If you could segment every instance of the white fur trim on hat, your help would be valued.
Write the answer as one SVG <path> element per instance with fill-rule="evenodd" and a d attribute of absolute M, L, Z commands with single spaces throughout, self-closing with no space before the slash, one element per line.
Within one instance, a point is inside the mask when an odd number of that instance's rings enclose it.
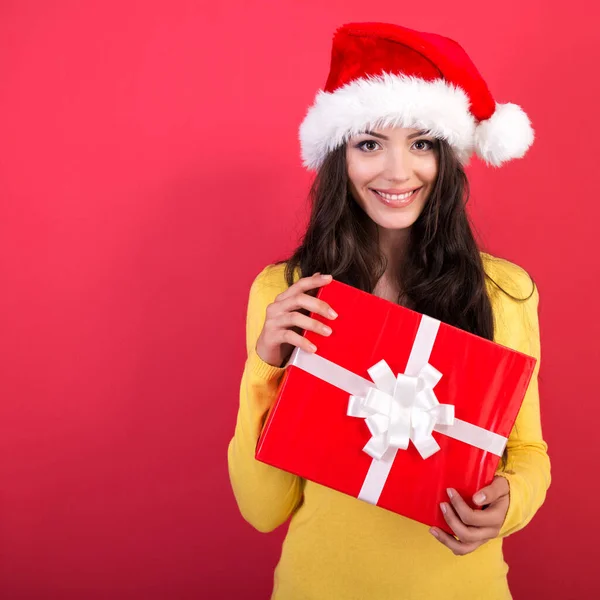
<path fill-rule="evenodd" d="M 309 109 L 299 129 L 303 165 L 309 169 L 318 169 L 329 152 L 344 143 L 350 137 L 370 128 L 397 126 L 427 130 L 433 137 L 446 139 L 455 150 L 460 161 L 466 164 L 473 150 L 476 121 L 469 109 L 470 104 L 466 93 L 459 87 L 442 79 L 427 81 L 416 77 L 383 73 L 382 75 L 354 80 L 332 92 L 318 91 L 314 104 Z M 490 128 L 494 131 L 493 122 Z"/>
<path fill-rule="evenodd" d="M 523 110 L 517 105 L 510 103 L 496 105 L 496 110 L 490 118 L 479 123 L 475 132 L 475 151 L 480 158 L 491 165 L 500 166 L 503 162 L 513 159 L 522 157 L 532 144 L 534 140 L 534 132 L 529 119 Z"/>

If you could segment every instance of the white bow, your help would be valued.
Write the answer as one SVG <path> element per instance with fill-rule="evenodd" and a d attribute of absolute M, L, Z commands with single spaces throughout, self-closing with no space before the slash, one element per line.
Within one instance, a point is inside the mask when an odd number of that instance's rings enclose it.
<path fill-rule="evenodd" d="M 425 459 L 441 449 L 431 434 L 436 424 L 447 425 L 454 425 L 454 405 L 440 404 L 433 390 L 443 375 L 427 362 L 415 377 L 399 373 L 396 377 L 385 360 L 381 360 L 367 371 L 376 386 L 370 388 L 366 396 L 350 395 L 347 414 L 353 417 L 364 418 L 372 436 L 363 449 L 367 454 L 379 461 L 389 448 L 407 449 L 411 439 L 422 457 Z"/>

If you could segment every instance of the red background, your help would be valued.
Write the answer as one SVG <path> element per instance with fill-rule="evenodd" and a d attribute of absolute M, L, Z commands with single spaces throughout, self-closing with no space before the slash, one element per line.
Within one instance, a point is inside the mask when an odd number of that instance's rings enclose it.
<path fill-rule="evenodd" d="M 285 530 L 261 535 L 241 520 L 229 486 L 225 452 L 234 427 L 243 362 L 245 310 L 250 283 L 263 266 L 289 253 L 304 227 L 309 174 L 300 165 L 297 129 L 318 88 L 326 82 L 332 30 L 347 21 L 389 21 L 453 37 L 465 46 L 499 100 L 521 104 L 531 117 L 538 139 L 525 158 L 495 170 L 473 159 L 471 212 L 487 249 L 527 267 L 539 284 L 542 337 L 541 396 L 544 428 L 555 478 L 545 505 L 530 525 L 505 543 L 514 598 L 578 598 L 600 592 L 593 562 L 600 530 L 597 515 L 597 391 L 588 375 L 597 372 L 599 326 L 594 317 L 599 290 L 597 161 L 598 7 L 576 0 L 564 4 L 536 1 L 407 3 L 381 0 L 374 9 L 357 0 L 286 2 L 108 1 L 102 2 L 6 0 L 0 6 L 0 597 L 9 599 L 267 598 Z"/>

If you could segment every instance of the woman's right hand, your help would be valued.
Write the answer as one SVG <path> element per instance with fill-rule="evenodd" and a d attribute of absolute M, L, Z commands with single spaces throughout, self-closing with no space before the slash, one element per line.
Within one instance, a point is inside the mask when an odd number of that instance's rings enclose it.
<path fill-rule="evenodd" d="M 329 319 L 334 319 L 338 316 L 327 303 L 305 292 L 324 286 L 332 281 L 332 276 L 316 273 L 311 277 L 302 278 L 276 297 L 274 302 L 267 306 L 265 323 L 256 344 L 256 352 L 263 361 L 273 366 L 281 368 L 288 359 L 292 352 L 294 347 L 299 347 L 308 352 L 315 352 L 317 348 L 299 333 L 302 329 L 312 331 L 327 336 L 331 334 L 331 329 L 319 321 L 308 316 L 311 311 Z"/>

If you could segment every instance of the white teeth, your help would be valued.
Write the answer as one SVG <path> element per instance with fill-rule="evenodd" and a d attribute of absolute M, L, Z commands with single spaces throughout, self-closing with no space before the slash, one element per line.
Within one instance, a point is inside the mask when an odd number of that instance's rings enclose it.
<path fill-rule="evenodd" d="M 398 195 L 394 194 L 388 194 L 381 192 L 377 190 L 373 190 L 377 193 L 384 198 L 390 200 L 402 200 L 406 199 L 412 195 L 416 190 L 403 194 Z"/>

